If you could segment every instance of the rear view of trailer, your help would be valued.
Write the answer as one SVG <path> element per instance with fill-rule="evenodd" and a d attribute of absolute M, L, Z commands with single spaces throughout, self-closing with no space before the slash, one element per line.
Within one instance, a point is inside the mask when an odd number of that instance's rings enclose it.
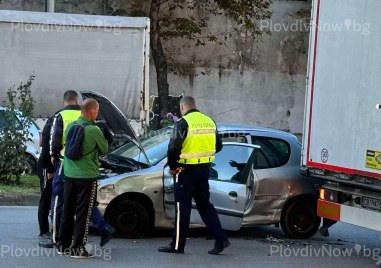
<path fill-rule="evenodd" d="M 302 166 L 302 171 L 314 176 L 326 179 L 328 183 L 322 189 L 318 209 L 320 216 L 379 230 L 381 226 L 381 161 L 381 110 L 377 109 L 381 101 L 381 0 L 314 0 L 312 14 L 304 127 Z"/>

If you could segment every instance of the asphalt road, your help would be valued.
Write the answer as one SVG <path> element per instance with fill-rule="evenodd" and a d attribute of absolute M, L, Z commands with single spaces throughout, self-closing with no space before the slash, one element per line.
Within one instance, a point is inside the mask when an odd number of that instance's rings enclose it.
<path fill-rule="evenodd" d="M 381 248 L 380 233 L 375 231 L 340 223 L 333 226 L 330 230 L 331 237 L 325 238 L 318 234 L 307 240 L 292 240 L 285 237 L 280 229 L 273 226 L 246 228 L 237 232 L 228 232 L 232 244 L 221 256 L 216 256 L 207 254 L 208 249 L 212 248 L 214 243 L 205 228 L 195 228 L 190 231 L 185 254 L 174 254 L 158 253 L 157 248 L 170 242 L 171 230 L 157 230 L 152 237 L 138 240 L 115 238 L 102 250 L 99 246 L 100 237 L 92 234 L 89 238 L 88 249 L 94 254 L 96 258 L 81 260 L 59 256 L 55 250 L 38 248 L 38 238 L 37 207 L 0 207 L 0 267 L 89 267 L 93 268 L 98 267 L 294 267 L 376 267 L 376 263 L 381 255 Z"/>

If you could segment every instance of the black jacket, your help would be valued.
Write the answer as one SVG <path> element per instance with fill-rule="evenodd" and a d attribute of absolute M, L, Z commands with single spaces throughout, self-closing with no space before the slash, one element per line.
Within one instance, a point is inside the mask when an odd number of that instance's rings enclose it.
<path fill-rule="evenodd" d="M 181 118 L 175 124 L 170 140 L 168 147 L 167 160 L 168 158 L 168 165 L 172 171 L 181 165 L 177 162 L 180 158 L 181 151 L 183 142 L 187 136 L 188 130 L 188 124 L 185 119 Z M 223 147 L 221 137 L 216 130 L 216 153 L 220 151 Z M 185 115 L 194 112 L 199 112 L 196 108 L 188 111 Z"/>
<path fill-rule="evenodd" d="M 54 117 L 53 123 L 51 128 L 50 147 L 50 155 L 54 157 L 56 159 L 60 158 L 60 152 L 63 148 L 62 142 L 63 130 L 64 126 L 63 125 L 63 120 L 61 114 L 58 112 Z M 67 110 L 79 110 L 82 108 L 78 105 L 69 105 L 65 107 L 60 111 Z"/>
<path fill-rule="evenodd" d="M 41 153 L 38 160 L 38 164 L 37 165 L 38 169 L 46 169 L 47 173 L 53 173 L 54 171 L 54 167 L 52 163 L 51 164 L 50 149 L 50 135 L 51 127 L 53 122 L 54 116 L 52 116 L 46 122 L 42 132 L 42 146 Z"/>

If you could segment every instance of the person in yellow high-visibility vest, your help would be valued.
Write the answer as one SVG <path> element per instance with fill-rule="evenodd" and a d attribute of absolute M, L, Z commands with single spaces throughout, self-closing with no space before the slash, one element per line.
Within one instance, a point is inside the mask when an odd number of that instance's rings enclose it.
<path fill-rule="evenodd" d="M 73 90 L 67 90 L 63 96 L 63 102 L 64 108 L 55 114 L 51 128 L 50 139 L 50 144 L 49 144 L 51 160 L 55 170 L 52 185 L 52 202 L 51 206 L 52 216 L 52 238 L 54 243 L 56 243 L 60 226 L 63 204 L 64 177 L 63 168 L 63 158 L 64 154 L 63 150 L 65 146 L 65 131 L 69 123 L 78 119 L 81 113 L 81 108 L 79 104 L 79 97 L 77 92 Z"/>
<path fill-rule="evenodd" d="M 222 142 L 217 130 L 215 122 L 209 117 L 197 110 L 194 98 L 190 96 L 184 96 L 180 102 L 180 112 L 183 117 L 176 122 L 168 148 L 168 164 L 170 168 L 170 172 L 174 177 L 175 182 L 174 187 L 174 191 L 176 210 L 176 219 L 175 227 L 171 243 L 166 246 L 158 248 L 158 251 L 169 253 L 184 253 L 184 249 L 186 240 L 186 234 L 189 227 L 190 217 L 193 197 L 196 203 L 198 211 L 204 222 L 211 232 L 216 241 L 213 249 L 208 251 L 209 254 L 218 254 L 231 244 L 223 231 L 216 210 L 209 200 L 210 196 L 208 181 L 211 167 L 211 163 L 214 159 L 214 155 L 222 149 Z"/>

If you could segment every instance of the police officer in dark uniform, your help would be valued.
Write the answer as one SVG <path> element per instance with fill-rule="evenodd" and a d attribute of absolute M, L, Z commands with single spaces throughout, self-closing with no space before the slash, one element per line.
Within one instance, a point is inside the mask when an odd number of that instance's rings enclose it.
<path fill-rule="evenodd" d="M 175 253 L 184 253 L 184 249 L 186 241 L 186 236 L 189 226 L 192 202 L 192 196 L 196 203 L 198 211 L 204 222 L 211 232 L 216 241 L 213 249 L 208 251 L 209 254 L 218 254 L 231 244 L 223 232 L 218 215 L 213 205 L 209 202 L 210 194 L 208 181 L 211 167 L 211 163 L 214 159 L 214 155 L 222 149 L 222 141 L 218 134 L 215 122 L 210 118 L 197 110 L 194 98 L 186 95 L 180 102 L 180 111 L 183 117 L 176 122 L 168 148 L 168 164 L 170 168 L 170 172 L 174 177 L 175 182 L 174 187 L 174 191 L 176 210 L 175 229 L 173 234 L 172 241 L 169 245 L 158 248 L 158 252 Z"/>

